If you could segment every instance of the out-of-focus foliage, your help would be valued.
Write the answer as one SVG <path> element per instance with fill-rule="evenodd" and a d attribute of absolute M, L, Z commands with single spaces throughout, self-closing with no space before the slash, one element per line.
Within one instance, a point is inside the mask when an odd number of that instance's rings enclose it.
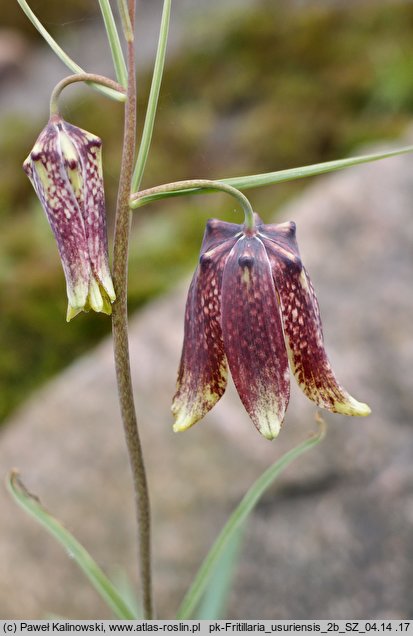
<path fill-rule="evenodd" d="M 167 65 L 152 149 L 144 186 L 189 177 L 217 178 L 279 169 L 347 156 L 358 145 L 380 139 L 397 137 L 409 123 L 413 109 L 413 4 L 409 2 L 354 3 L 331 6 L 300 3 L 300 8 L 292 9 L 287 2 L 268 0 L 247 13 L 223 15 L 212 24 L 194 24 L 194 44 Z M 41 210 L 20 167 L 44 122 L 19 121 L 10 117 L 0 122 L 0 286 L 1 292 L 0 351 L 0 420 L 30 391 L 110 331 L 110 320 L 101 316 L 81 316 L 67 326 L 64 321 L 66 303 L 63 276 L 54 242 Z M 226 220 L 235 220 L 233 201 L 217 194 L 195 198 L 169 200 L 136 212 L 130 264 L 130 301 L 132 310 L 166 289 L 194 265 L 206 217 L 219 215 Z M 113 221 L 121 137 L 121 106 L 87 92 L 81 102 L 62 108 L 65 118 L 103 137 L 109 226 Z M 296 182 L 249 193 L 255 206 L 266 220 L 281 202 L 304 185 Z M 139 81 L 141 119 L 150 80 L 149 76 Z M 70 3 L 73 10 L 96 3 Z M 52 3 L 59 15 L 61 3 Z"/>
<path fill-rule="evenodd" d="M 98 3 L 94 0 L 72 0 L 68 1 L 42 0 L 34 0 L 28 3 L 33 11 L 46 27 L 48 31 L 55 36 L 69 25 L 75 28 L 77 22 L 82 22 L 90 17 L 99 14 L 99 10 Z M 24 14 L 16 0 L 7 0 L 7 10 L 2 10 L 1 26 L 7 28 L 17 29 L 29 37 L 35 39 L 39 39 L 39 35 L 37 31 L 31 24 Z"/>

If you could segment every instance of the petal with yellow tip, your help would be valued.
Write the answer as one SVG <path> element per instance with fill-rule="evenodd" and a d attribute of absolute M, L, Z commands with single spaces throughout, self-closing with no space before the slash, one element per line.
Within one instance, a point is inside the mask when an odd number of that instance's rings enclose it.
<path fill-rule="evenodd" d="M 174 432 L 186 430 L 206 415 L 224 393 L 227 381 L 227 365 L 222 338 L 221 323 L 221 287 L 222 273 L 226 258 L 235 240 L 228 242 L 220 234 L 216 226 L 210 225 L 206 230 L 199 264 L 192 280 L 187 300 L 185 315 L 185 327 L 183 349 L 178 373 L 177 390 L 173 400 L 172 409 L 175 419 Z"/>
<path fill-rule="evenodd" d="M 307 396 L 319 406 L 334 412 L 355 416 L 367 416 L 371 410 L 366 404 L 358 402 L 340 385 L 335 376 L 325 350 L 318 302 L 311 281 L 301 261 L 295 235 L 295 224 L 290 224 L 289 230 L 285 227 L 278 240 L 274 229 L 278 226 L 272 226 L 272 230 L 264 240 L 271 263 L 275 284 L 281 307 L 285 340 L 291 368 L 300 387 Z M 265 237 L 267 233 L 266 227 L 262 231 Z"/>
<path fill-rule="evenodd" d="M 248 413 L 259 432 L 268 439 L 273 439 L 278 435 L 288 403 L 290 386 L 288 362 L 282 331 L 280 313 L 269 262 L 263 243 L 257 236 L 245 236 L 237 241 L 228 258 L 225 266 L 222 285 L 222 322 L 225 351 L 232 376 L 239 395 Z"/>

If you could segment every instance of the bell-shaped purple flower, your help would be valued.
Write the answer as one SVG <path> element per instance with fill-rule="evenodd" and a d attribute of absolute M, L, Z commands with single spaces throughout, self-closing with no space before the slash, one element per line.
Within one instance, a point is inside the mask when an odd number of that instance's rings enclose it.
<path fill-rule="evenodd" d="M 337 381 L 325 352 L 318 304 L 311 282 L 301 261 L 295 235 L 295 223 L 267 225 L 255 214 L 256 224 L 254 231 L 243 226 L 214 220 L 208 222 L 203 241 L 199 263 L 191 283 L 186 306 L 184 343 L 178 376 L 177 391 L 171 408 L 175 417 L 174 431 L 184 431 L 202 418 L 222 396 L 226 387 L 228 365 L 241 400 L 253 422 L 262 435 L 269 439 L 276 437 L 283 421 L 290 394 L 289 363 L 299 385 L 306 395 L 318 405 L 331 411 L 349 415 L 365 416 L 371 412 L 368 406 L 355 400 Z"/>
<path fill-rule="evenodd" d="M 69 321 L 80 312 L 91 310 L 111 314 L 111 303 L 116 299 L 109 268 L 101 152 L 102 143 L 99 138 L 66 122 L 59 115 L 54 115 L 40 134 L 23 167 L 30 179 L 46 214 L 56 239 L 66 280 L 68 301 L 67 320 Z"/>

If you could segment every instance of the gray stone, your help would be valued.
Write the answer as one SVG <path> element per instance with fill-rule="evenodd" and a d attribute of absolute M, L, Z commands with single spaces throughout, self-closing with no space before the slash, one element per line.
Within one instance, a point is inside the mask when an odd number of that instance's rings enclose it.
<path fill-rule="evenodd" d="M 413 160 L 406 155 L 321 178 L 282 211 L 282 218 L 297 221 L 299 246 L 320 300 L 328 351 L 338 377 L 355 397 L 370 404 L 374 414 L 364 419 L 327 415 L 328 433 L 324 442 L 292 465 L 262 499 L 249 522 L 227 614 L 231 618 L 301 619 L 306 618 L 412 618 L 413 559 L 412 438 L 413 390 L 412 282 L 413 264 Z M 257 434 L 232 388 L 201 424 L 184 434 L 173 435 L 169 410 L 180 352 L 186 283 L 132 318 L 130 328 L 135 390 L 153 503 L 155 580 L 159 616 L 171 617 L 206 550 L 226 518 L 253 480 L 275 459 L 315 429 L 313 405 L 294 387 L 285 425 L 277 441 L 270 443 Z M 81 540 L 108 573 L 125 572 L 135 581 L 134 515 L 129 470 L 118 412 L 110 342 L 104 342 L 36 394 L 10 421 L 0 437 L 0 473 L 18 465 L 29 489 Z M 111 615 L 61 548 L 15 505 L 2 488 L 0 492 L 0 618 L 42 618 L 51 613 L 71 618 L 105 618 Z"/>

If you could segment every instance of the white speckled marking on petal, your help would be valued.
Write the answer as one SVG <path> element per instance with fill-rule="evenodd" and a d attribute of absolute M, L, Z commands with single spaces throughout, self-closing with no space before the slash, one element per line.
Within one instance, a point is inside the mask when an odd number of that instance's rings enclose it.
<path fill-rule="evenodd" d="M 288 362 L 282 330 L 279 308 L 268 258 L 262 241 L 257 236 L 245 237 L 238 240 L 227 260 L 224 271 L 222 287 L 222 325 L 225 350 L 233 379 L 240 397 L 253 422 L 261 434 L 268 439 L 273 439 L 278 435 L 289 400 L 289 375 Z"/>

